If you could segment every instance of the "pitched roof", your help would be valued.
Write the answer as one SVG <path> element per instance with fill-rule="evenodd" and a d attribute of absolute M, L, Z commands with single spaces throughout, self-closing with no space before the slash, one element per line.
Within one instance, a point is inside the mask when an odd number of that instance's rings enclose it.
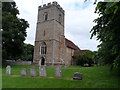
<path fill-rule="evenodd" d="M 76 55 L 77 54 L 85 53 L 87 51 L 85 50 L 79 50 L 81 49 L 77 46 L 71 41 L 66 38 L 65 39 L 66 46 L 70 48 L 75 50 L 74 54 Z"/>
<path fill-rule="evenodd" d="M 78 49 L 79 49 L 74 43 L 66 38 L 65 39 L 66 46 L 70 48 L 75 50 Z"/>

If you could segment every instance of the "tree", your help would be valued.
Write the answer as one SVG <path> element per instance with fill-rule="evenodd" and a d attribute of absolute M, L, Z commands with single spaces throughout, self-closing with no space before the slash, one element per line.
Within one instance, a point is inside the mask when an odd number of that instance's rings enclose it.
<path fill-rule="evenodd" d="M 85 66 L 83 65 L 88 64 L 88 66 L 93 66 L 91 65 L 95 63 L 94 62 L 95 52 L 89 51 L 89 50 L 84 53 L 80 54 L 79 54 L 75 56 L 74 57 L 77 62 L 77 65 Z"/>
<path fill-rule="evenodd" d="M 19 14 L 19 10 L 18 10 L 15 2 L 3 2 L 2 5 L 2 47 L 3 59 L 16 59 L 22 54 L 23 50 L 23 46 L 25 39 L 26 35 L 27 36 L 26 32 L 26 28 L 30 26 L 29 25 L 28 22 L 23 19 L 18 18 L 17 14 L 18 16 Z"/>
<path fill-rule="evenodd" d="M 23 48 L 24 46 L 24 50 L 21 56 L 21 60 L 30 61 L 34 60 L 33 59 L 34 46 L 30 44 L 24 44 Z"/>
<path fill-rule="evenodd" d="M 2 8 L 2 3 L 0 1 L 0 31 L 2 27 L 2 14 L 1 16 Z"/>
<path fill-rule="evenodd" d="M 2 3 L 0 1 L 0 60 L 2 57 L 2 31 L 1 33 L 2 25 Z M 0 69 L 2 65 L 2 64 L 0 61 Z"/>
<path fill-rule="evenodd" d="M 120 2 L 99 2 L 97 5 L 95 12 L 95 13 L 99 14 L 99 17 L 93 21 L 97 24 L 92 28 L 91 33 L 91 39 L 93 36 L 97 36 L 97 40 L 100 40 L 101 44 L 98 46 L 99 48 L 98 52 L 99 58 L 103 60 L 105 64 L 112 64 L 114 68 L 119 69 L 120 69 L 120 35 L 119 37 L 120 33 L 120 24 L 119 26 L 120 18 Z"/>

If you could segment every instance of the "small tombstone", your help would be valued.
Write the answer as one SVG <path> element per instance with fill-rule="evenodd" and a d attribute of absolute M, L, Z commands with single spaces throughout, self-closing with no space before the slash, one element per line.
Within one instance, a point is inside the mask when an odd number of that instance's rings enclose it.
<path fill-rule="evenodd" d="M 21 69 L 21 76 L 27 76 L 27 70 L 25 69 Z"/>
<path fill-rule="evenodd" d="M 46 77 L 46 66 L 40 66 L 39 69 L 40 76 L 45 77 Z"/>
<path fill-rule="evenodd" d="M 61 67 L 57 66 L 56 68 L 55 66 L 55 77 L 62 77 L 62 74 Z"/>
<path fill-rule="evenodd" d="M 76 80 L 82 80 L 83 75 L 78 72 L 77 72 L 73 74 L 75 75 L 74 76 L 73 79 Z"/>
<path fill-rule="evenodd" d="M 30 67 L 30 75 L 33 77 L 37 76 L 36 75 L 36 71 L 35 67 Z"/>
<path fill-rule="evenodd" d="M 87 64 L 85 64 L 82 66 L 88 67 L 90 65 L 86 63 Z"/>
<path fill-rule="evenodd" d="M 6 70 L 6 75 L 11 75 L 11 66 L 9 65 L 7 65 Z"/>
<path fill-rule="evenodd" d="M 41 61 L 40 59 L 38 65 L 41 66 Z"/>

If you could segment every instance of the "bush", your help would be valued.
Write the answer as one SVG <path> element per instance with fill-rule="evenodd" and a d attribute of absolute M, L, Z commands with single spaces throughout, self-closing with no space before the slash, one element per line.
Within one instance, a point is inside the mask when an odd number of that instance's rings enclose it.
<path fill-rule="evenodd" d="M 76 61 L 77 66 L 78 65 L 85 66 L 92 66 L 92 64 L 95 64 L 95 52 L 89 51 L 86 52 L 78 55 L 77 55 L 74 57 Z"/>

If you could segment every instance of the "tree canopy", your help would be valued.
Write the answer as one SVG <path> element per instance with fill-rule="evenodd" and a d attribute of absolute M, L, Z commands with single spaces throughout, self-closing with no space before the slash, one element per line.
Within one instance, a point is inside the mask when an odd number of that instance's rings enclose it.
<path fill-rule="evenodd" d="M 84 65 L 88 66 L 92 66 L 92 64 L 96 64 L 95 61 L 96 63 L 95 58 L 95 56 L 96 52 L 93 52 L 89 50 L 88 49 L 85 53 L 79 54 L 74 56 L 75 61 L 76 59 L 76 63 L 77 65 L 86 66 Z"/>
<path fill-rule="evenodd" d="M 33 61 L 33 58 L 34 46 L 30 44 L 24 44 L 23 46 L 24 50 L 20 58 L 22 60 L 29 61 Z"/>
<path fill-rule="evenodd" d="M 3 2 L 2 5 L 2 47 L 3 59 L 15 59 L 21 55 L 23 51 L 23 46 L 25 39 L 26 35 L 27 36 L 26 32 L 27 34 L 26 30 L 29 26 L 28 22 L 23 19 L 18 18 L 17 14 L 18 16 L 19 14 L 19 10 L 18 10 L 15 2 Z"/>
<path fill-rule="evenodd" d="M 101 44 L 97 47 L 99 47 L 98 53 L 99 59 L 104 60 L 102 61 L 106 64 L 112 64 L 114 68 L 120 69 L 120 35 L 119 37 L 120 33 L 120 2 L 99 2 L 97 5 L 95 12 L 95 13 L 99 14 L 99 17 L 93 21 L 97 24 L 92 28 L 91 33 L 91 39 L 93 36 L 97 36 L 97 40 L 100 40 Z"/>

